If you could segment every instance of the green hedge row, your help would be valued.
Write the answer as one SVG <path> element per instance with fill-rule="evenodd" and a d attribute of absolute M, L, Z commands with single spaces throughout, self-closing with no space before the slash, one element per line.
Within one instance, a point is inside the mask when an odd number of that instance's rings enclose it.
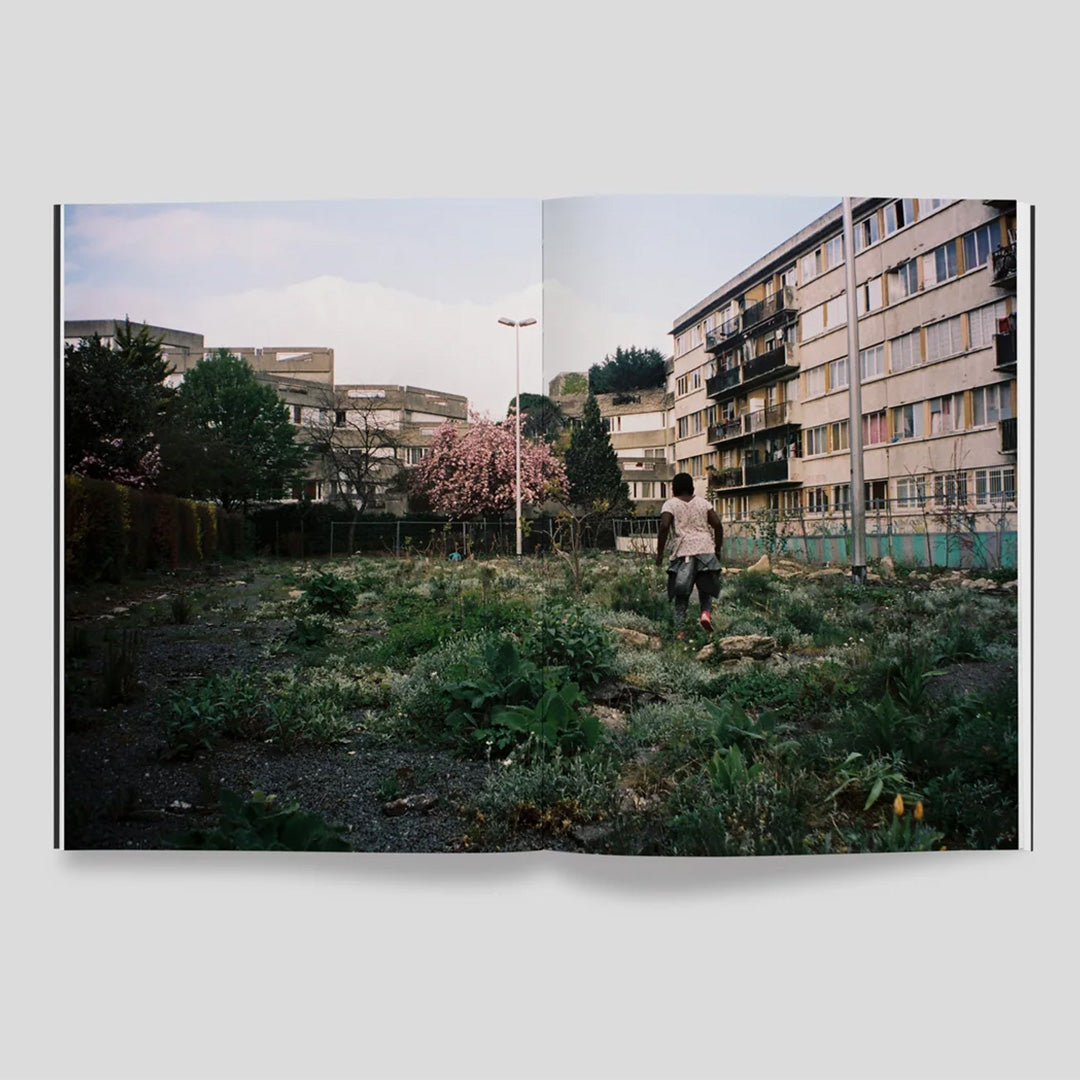
<path fill-rule="evenodd" d="M 65 575 L 70 582 L 82 582 L 103 579 L 119 582 L 127 573 L 213 560 L 222 555 L 239 555 L 245 551 L 245 519 L 214 505 L 141 490 L 111 482 L 70 475 L 65 477 Z"/>

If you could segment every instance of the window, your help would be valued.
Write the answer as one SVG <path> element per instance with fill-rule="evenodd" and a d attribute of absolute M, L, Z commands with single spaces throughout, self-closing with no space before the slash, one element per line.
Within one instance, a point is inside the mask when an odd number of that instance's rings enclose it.
<path fill-rule="evenodd" d="M 930 362 L 954 355 L 962 351 L 960 316 L 956 316 L 927 326 L 926 331 L 926 360 Z"/>
<path fill-rule="evenodd" d="M 832 501 L 835 508 L 839 510 L 846 511 L 850 510 L 850 483 L 832 486 Z"/>
<path fill-rule="evenodd" d="M 942 198 L 935 198 L 923 199 L 921 198 L 917 200 L 920 219 L 925 217 L 934 211 L 946 204 L 949 200 Z"/>
<path fill-rule="evenodd" d="M 863 445 L 873 445 L 883 443 L 887 441 L 886 415 L 884 409 L 870 414 L 863 414 Z"/>
<path fill-rule="evenodd" d="M 823 425 L 815 428 L 808 429 L 804 432 L 805 440 L 805 455 L 810 456 L 828 453 L 827 438 L 827 426 Z"/>
<path fill-rule="evenodd" d="M 884 209 L 885 234 L 888 235 L 912 223 L 914 219 L 914 199 L 902 199 L 887 205 Z"/>
<path fill-rule="evenodd" d="M 970 349 L 977 349 L 987 348 L 993 346 L 993 336 L 998 330 L 998 320 L 1007 317 L 1005 300 L 1001 300 L 968 313 Z"/>
<path fill-rule="evenodd" d="M 818 513 L 823 514 L 828 512 L 828 496 L 827 489 L 819 487 L 807 489 L 807 508 L 810 513 Z"/>
<path fill-rule="evenodd" d="M 883 480 L 865 481 L 864 486 L 865 505 L 866 509 L 884 509 L 887 502 L 887 481 Z"/>
<path fill-rule="evenodd" d="M 302 405 L 292 405 L 292 423 L 299 425 L 302 421 Z"/>
<path fill-rule="evenodd" d="M 1010 383 L 1001 383 L 989 386 L 977 388 L 972 391 L 973 413 L 973 427 L 996 423 L 1002 419 L 1008 419 L 1012 416 Z"/>
<path fill-rule="evenodd" d="M 857 315 L 862 315 L 878 309 L 883 305 L 881 277 L 876 277 L 858 286 L 856 291 L 857 303 Z"/>
<path fill-rule="evenodd" d="M 923 274 L 925 286 L 928 287 L 948 280 L 956 276 L 958 272 L 957 249 L 955 241 L 950 241 L 923 256 Z"/>
<path fill-rule="evenodd" d="M 847 363 L 847 357 L 830 362 L 828 365 L 829 377 L 829 386 L 831 390 L 835 390 L 848 386 Z"/>
<path fill-rule="evenodd" d="M 819 367 L 807 370 L 805 374 L 805 397 L 808 398 L 826 393 L 825 392 L 825 366 L 819 366 Z"/>
<path fill-rule="evenodd" d="M 869 217 L 855 224 L 854 228 L 855 250 L 858 252 L 878 241 L 879 236 L 878 218 L 876 212 Z"/>
<path fill-rule="evenodd" d="M 893 432 L 893 441 L 921 438 L 923 434 L 923 406 L 921 402 L 892 408 Z"/>
<path fill-rule="evenodd" d="M 701 344 L 702 339 L 701 324 L 691 327 L 688 333 L 688 349 L 693 349 Z"/>
<path fill-rule="evenodd" d="M 864 380 L 884 374 L 884 346 L 880 344 L 869 348 L 861 350 L 859 355 L 860 369 L 860 378 Z"/>
<path fill-rule="evenodd" d="M 985 265 L 991 253 L 998 244 L 998 230 L 995 222 L 980 227 L 966 234 L 962 238 L 964 254 L 964 266 L 966 272 Z"/>
<path fill-rule="evenodd" d="M 839 265 L 844 261 L 843 238 L 842 234 L 827 241 L 824 247 L 825 263 L 825 269 L 827 270 Z"/>
<path fill-rule="evenodd" d="M 699 389 L 702 385 L 702 373 L 701 368 L 695 368 L 690 375 L 690 389 L 693 390 Z"/>
<path fill-rule="evenodd" d="M 621 429 L 621 416 L 604 417 L 604 424 L 605 428 L 609 433 L 614 432 L 619 432 Z"/>
<path fill-rule="evenodd" d="M 1003 505 L 1016 503 L 1015 469 L 1012 465 L 1007 467 L 974 470 L 975 488 L 975 505 Z"/>
<path fill-rule="evenodd" d="M 805 284 L 820 274 L 820 251 L 814 251 L 802 257 L 799 264 L 800 276 L 802 283 Z"/>
<path fill-rule="evenodd" d="M 801 340 L 806 340 L 822 332 L 825 325 L 825 308 L 823 305 L 811 309 L 803 313 L 800 317 Z"/>
<path fill-rule="evenodd" d="M 935 504 L 939 506 L 960 505 L 966 505 L 968 500 L 967 481 L 967 473 L 959 471 L 935 475 L 933 480 L 934 498 Z"/>
<path fill-rule="evenodd" d="M 896 479 L 896 499 L 898 507 L 911 507 L 924 505 L 926 500 L 926 484 L 924 476 L 915 476 L 911 477 L 904 477 Z"/>
<path fill-rule="evenodd" d="M 676 392 L 677 396 L 682 396 L 689 392 L 689 377 L 685 375 L 680 377 L 676 381 Z"/>
<path fill-rule="evenodd" d="M 419 464 L 428 454 L 428 447 L 405 447 L 405 460 L 407 465 L 414 466 Z"/>
<path fill-rule="evenodd" d="M 782 275 L 782 286 L 793 287 L 796 285 L 796 270 L 794 266 L 791 266 L 784 271 Z"/>
<path fill-rule="evenodd" d="M 846 294 L 842 294 L 827 302 L 825 306 L 825 323 L 827 327 L 832 328 L 846 322 L 847 316 L 847 311 Z"/>
<path fill-rule="evenodd" d="M 346 410 L 335 410 L 335 426 L 343 426 L 346 422 Z"/>
<path fill-rule="evenodd" d="M 945 396 L 930 399 L 929 403 L 930 419 L 930 435 L 944 434 L 963 429 L 963 397 L 962 393 Z"/>
<path fill-rule="evenodd" d="M 656 483 L 652 481 L 644 481 L 634 485 L 640 489 L 640 498 L 647 499 L 655 498 Z"/>
<path fill-rule="evenodd" d="M 661 448 L 646 448 L 643 452 L 643 456 L 647 458 L 651 458 L 663 460 L 665 457 L 665 450 Z"/>
<path fill-rule="evenodd" d="M 691 435 L 698 434 L 703 430 L 703 422 L 704 418 L 702 410 L 689 415 L 689 430 Z"/>
<path fill-rule="evenodd" d="M 917 260 L 913 259 L 902 264 L 889 273 L 888 290 L 890 303 L 894 303 L 918 292 L 917 267 Z"/>
<path fill-rule="evenodd" d="M 844 421 L 834 422 L 829 425 L 830 435 L 830 443 L 833 451 L 841 451 L 849 449 L 849 421 L 843 420 Z"/>
<path fill-rule="evenodd" d="M 916 366 L 922 362 L 920 339 L 920 332 L 916 330 L 910 333 L 890 340 L 890 349 L 891 371 L 895 373 Z"/>

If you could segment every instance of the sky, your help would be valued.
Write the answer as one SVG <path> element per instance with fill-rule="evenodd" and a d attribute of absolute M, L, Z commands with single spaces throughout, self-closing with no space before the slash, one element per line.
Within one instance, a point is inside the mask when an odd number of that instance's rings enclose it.
<path fill-rule="evenodd" d="M 521 392 L 545 392 L 549 378 L 562 371 L 584 371 L 622 345 L 670 351 L 673 319 L 838 202 L 839 198 L 647 195 L 556 199 L 383 199 L 249 203 L 66 205 L 64 211 L 64 318 L 123 318 L 203 334 L 207 347 L 317 346 L 334 348 L 336 382 L 406 384 L 466 395 L 475 411 L 501 417 L 515 394 L 515 336 L 520 338 Z M 512 332 L 497 320 L 537 318 L 539 325 Z"/>

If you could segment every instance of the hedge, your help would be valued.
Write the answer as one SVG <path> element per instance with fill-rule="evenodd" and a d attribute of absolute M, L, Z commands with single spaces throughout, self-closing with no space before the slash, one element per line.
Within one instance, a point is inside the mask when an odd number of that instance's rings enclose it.
<path fill-rule="evenodd" d="M 65 575 L 71 583 L 103 579 L 117 582 L 130 572 L 167 568 L 215 559 L 221 555 L 239 555 L 245 551 L 245 523 L 241 515 L 226 512 L 215 505 L 132 488 L 120 484 L 73 475 L 65 476 Z"/>

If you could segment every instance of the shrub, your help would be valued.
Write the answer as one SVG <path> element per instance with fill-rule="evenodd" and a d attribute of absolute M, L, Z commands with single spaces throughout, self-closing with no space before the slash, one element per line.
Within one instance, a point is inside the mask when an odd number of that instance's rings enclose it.
<path fill-rule="evenodd" d="M 543 603 L 539 612 L 539 625 L 526 637 L 525 648 L 539 657 L 546 667 L 564 667 L 569 678 L 581 684 L 597 684 L 613 673 L 615 656 L 615 637 L 594 611 L 582 605 L 552 601 Z"/>
<path fill-rule="evenodd" d="M 183 849 L 290 851 L 350 851 L 350 846 L 340 836 L 340 829 L 327 824 L 320 815 L 301 811 L 297 802 L 279 806 L 275 797 L 256 791 L 250 801 L 245 802 L 239 795 L 227 790 L 221 790 L 221 817 L 218 826 L 210 830 L 195 830 L 172 837 L 168 846 Z"/>
<path fill-rule="evenodd" d="M 340 576 L 331 571 L 320 571 L 308 583 L 305 596 L 306 602 L 312 611 L 331 616 L 343 616 L 348 614 L 355 605 L 359 590 L 355 582 Z"/>
<path fill-rule="evenodd" d="M 118 637 L 113 637 L 107 641 L 100 688 L 100 704 L 104 707 L 129 702 L 136 696 L 139 686 L 137 666 L 138 662 L 139 640 L 137 632 L 133 630 L 123 630 Z"/>
<path fill-rule="evenodd" d="M 173 594 L 170 600 L 170 608 L 173 622 L 179 625 L 190 622 L 194 609 L 191 597 L 184 591 Z"/>
<path fill-rule="evenodd" d="M 235 670 L 223 675 L 213 675 L 181 691 L 174 691 L 167 700 L 163 721 L 168 757 L 182 757 L 213 748 L 224 735 L 240 738 L 260 738 L 265 736 L 267 719 L 265 691 L 261 681 L 251 672 Z"/>

